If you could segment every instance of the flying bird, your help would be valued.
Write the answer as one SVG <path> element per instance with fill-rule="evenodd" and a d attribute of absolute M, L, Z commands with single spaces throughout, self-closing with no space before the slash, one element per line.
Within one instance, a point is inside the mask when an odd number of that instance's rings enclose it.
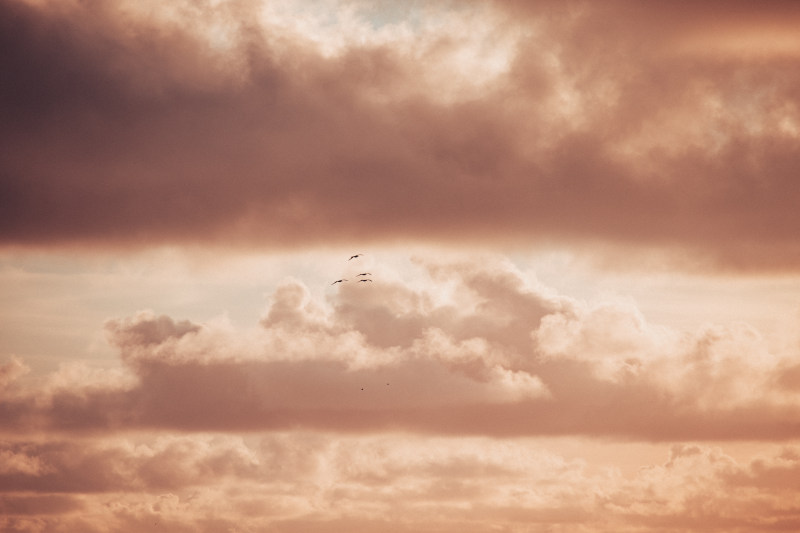
<path fill-rule="evenodd" d="M 341 279 L 337 280 L 330 284 L 332 285 L 346 281 L 349 281 L 346 279 Z"/>
<path fill-rule="evenodd" d="M 371 282 L 374 280 L 370 279 L 362 279 L 357 281 L 361 282 Z"/>
<path fill-rule="evenodd" d="M 349 261 L 355 258 L 357 258 L 363 255 L 364 254 L 357 254 L 353 255 L 347 260 Z"/>
<path fill-rule="evenodd" d="M 357 275 L 357 277 L 362 276 L 366 276 L 370 275 L 370 276 L 373 274 L 366 272 L 368 273 L 361 273 Z"/>

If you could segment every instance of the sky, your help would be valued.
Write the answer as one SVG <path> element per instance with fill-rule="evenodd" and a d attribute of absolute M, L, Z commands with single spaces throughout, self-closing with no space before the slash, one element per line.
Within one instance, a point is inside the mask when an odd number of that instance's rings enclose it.
<path fill-rule="evenodd" d="M 800 530 L 800 106 L 800 3 L 785 1 L 559 1 L 179 0 L 0 0 L 0 338 L 0 530 L 19 533 L 84 532 L 319 533 L 762 532 Z"/>

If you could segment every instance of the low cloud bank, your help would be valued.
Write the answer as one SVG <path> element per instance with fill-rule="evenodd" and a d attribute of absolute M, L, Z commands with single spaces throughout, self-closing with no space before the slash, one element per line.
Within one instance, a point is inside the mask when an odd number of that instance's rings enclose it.
<path fill-rule="evenodd" d="M 800 436 L 800 391 L 795 385 L 796 365 L 788 354 L 772 353 L 760 333 L 746 324 L 706 325 L 693 332 L 681 332 L 650 323 L 631 303 L 609 300 L 590 304 L 555 293 L 499 259 L 493 263 L 461 262 L 424 265 L 430 275 L 428 284 L 415 287 L 389 280 L 345 284 L 325 302 L 315 301 L 301 281 L 288 280 L 276 290 L 258 328 L 237 329 L 223 319 L 198 324 L 148 312 L 107 322 L 107 331 L 123 362 L 122 370 L 99 371 L 77 364 L 65 367 L 35 387 L 21 385 L 24 363 L 15 359 L 5 365 L 2 416 L 7 427 L 15 430 L 108 431 L 120 429 L 166 429 L 184 431 L 253 431 L 301 428 L 330 431 L 369 432 L 392 429 L 433 434 L 463 434 L 505 436 L 581 435 L 660 440 L 701 439 L 791 439 Z"/>

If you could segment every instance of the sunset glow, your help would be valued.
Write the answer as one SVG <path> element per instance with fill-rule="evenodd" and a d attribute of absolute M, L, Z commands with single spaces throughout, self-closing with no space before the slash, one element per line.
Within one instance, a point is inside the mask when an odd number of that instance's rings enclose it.
<path fill-rule="evenodd" d="M 751 532 L 800 530 L 800 69 L 800 4 L 795 2 L 479 1 L 285 0 L 0 0 L 0 501 L 0 531 L 27 533 L 74 532 L 328 533 Z"/>

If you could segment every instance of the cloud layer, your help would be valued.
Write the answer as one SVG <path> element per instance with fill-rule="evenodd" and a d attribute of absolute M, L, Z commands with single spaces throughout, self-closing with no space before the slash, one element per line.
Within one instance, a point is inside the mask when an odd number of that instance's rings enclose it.
<path fill-rule="evenodd" d="M 800 529 L 800 367 L 792 275 L 800 265 L 798 168 L 800 5 L 786 1 L 673 2 L 667 5 L 620 0 L 445 2 L 202 0 L 0 0 L 0 262 L 6 335 L 0 343 L 0 530 L 20 533 L 257 532 L 515 532 L 768 531 Z M 592 267 L 565 274 L 542 248 L 604 265 L 603 278 Z M 632 275 L 629 293 L 645 301 L 615 296 L 631 266 L 656 265 L 659 276 Z M 345 265 L 326 258 L 331 248 L 375 252 Z M 538 270 L 558 291 L 521 269 L 519 255 L 536 254 Z M 702 277 L 666 279 L 674 265 L 706 269 Z M 749 270 L 760 275 L 731 282 L 720 270 Z M 400 266 L 410 249 L 430 251 Z M 350 281 L 330 286 L 332 268 Z M 266 308 L 255 293 L 270 286 Z M 484 253 L 512 253 L 513 260 Z"/>
<path fill-rule="evenodd" d="M 325 299 L 315 298 L 303 282 L 291 278 L 275 289 L 257 327 L 236 327 L 223 317 L 199 323 L 146 311 L 107 322 L 106 331 L 122 362 L 118 368 L 100 369 L 74 361 L 47 375 L 28 375 L 23 360 L 11 358 L 0 367 L 0 506 L 4 531 L 151 531 L 156 527 L 173 531 L 451 531 L 520 530 L 639 531 L 650 528 L 699 532 L 715 528 L 750 532 L 797 528 L 800 520 L 795 479 L 800 471 L 800 398 L 794 354 L 775 352 L 757 330 L 744 324 L 704 325 L 689 333 L 652 323 L 631 302 L 610 297 L 590 303 L 558 293 L 501 258 L 486 258 L 440 262 L 417 261 L 426 279 L 397 280 L 380 261 L 370 264 L 373 283 L 347 282 L 330 288 Z M 733 456 L 724 449 L 742 441 L 758 443 L 759 453 Z M 656 461 L 641 454 L 644 446 L 660 446 L 664 454 Z M 623 471 L 618 465 L 633 461 L 640 467 Z"/>
<path fill-rule="evenodd" d="M 2 195 L 0 237 L 5 243 L 30 244 L 81 242 L 127 245 L 162 242 L 296 246 L 346 240 L 422 239 L 451 242 L 602 241 L 687 250 L 722 261 L 729 267 L 796 268 L 798 263 L 795 167 L 798 157 L 798 77 L 790 66 L 800 53 L 793 31 L 800 14 L 791 2 L 660 7 L 621 1 L 598 6 L 580 2 L 498 2 L 449 10 L 446 4 L 417 4 L 402 14 L 335 2 L 316 14 L 295 3 L 265 7 L 256 2 L 136 4 L 121 0 L 98 7 L 77 3 L 2 1 L 2 68 L 12 74 L 0 90 Z"/>
<path fill-rule="evenodd" d="M 739 531 L 791 530 L 800 524 L 795 481 L 800 469 L 800 451 L 793 447 L 740 462 L 712 446 L 675 445 L 663 459 L 627 477 L 612 469 L 591 470 L 583 460 L 567 459 L 532 442 L 500 441 L 481 439 L 435 439 L 393 435 L 356 439 L 330 435 L 291 433 L 249 439 L 201 435 L 153 438 L 144 444 L 123 438 L 99 440 L 87 444 L 59 441 L 0 444 L 0 522 L 6 531 L 146 531 L 156 528 L 174 531 L 342 531 L 480 531 L 488 529 L 542 531 L 558 527 L 584 531 L 639 531 L 643 528 L 690 531 L 722 528 Z"/>
<path fill-rule="evenodd" d="M 800 407 L 793 354 L 773 353 L 760 333 L 747 325 L 706 325 L 689 334 L 649 323 L 631 303 L 610 300 L 591 304 L 560 295 L 523 275 L 507 261 L 428 264 L 429 285 L 414 289 L 399 282 L 378 279 L 373 283 L 347 282 L 330 302 L 315 301 L 301 281 L 288 280 L 276 290 L 259 328 L 242 331 L 219 319 L 202 325 L 145 312 L 106 324 L 110 339 L 119 351 L 124 369 L 103 371 L 68 365 L 32 390 L 19 385 L 23 365 L 13 360 L 5 366 L 3 420 L 17 430 L 103 431 L 124 428 L 208 431 L 286 430 L 297 427 L 322 431 L 373 432 L 389 429 L 438 434 L 467 434 L 497 436 L 585 435 L 658 440 L 705 439 L 792 439 L 800 437 Z"/>

